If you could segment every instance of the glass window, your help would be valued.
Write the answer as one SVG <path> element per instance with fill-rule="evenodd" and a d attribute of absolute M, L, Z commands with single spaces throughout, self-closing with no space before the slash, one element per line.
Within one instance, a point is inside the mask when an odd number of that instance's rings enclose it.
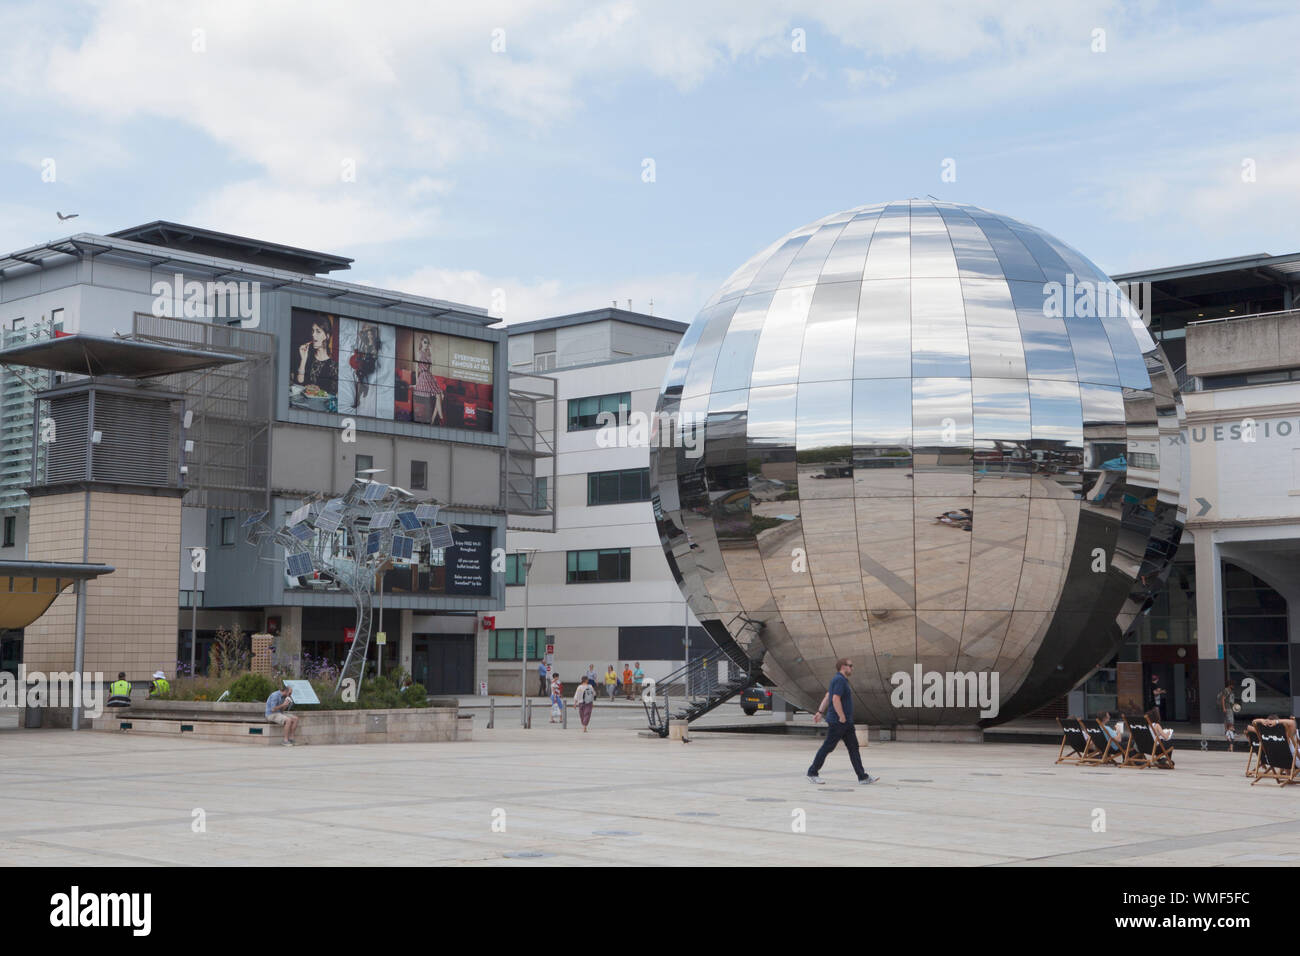
<path fill-rule="evenodd" d="M 221 544 L 224 546 L 234 545 L 236 536 L 236 517 L 221 517 Z"/>
<path fill-rule="evenodd" d="M 567 572 L 566 583 L 630 581 L 630 548 L 608 549 L 573 551 L 567 552 Z"/>
<path fill-rule="evenodd" d="M 534 501 L 533 505 L 536 510 L 547 510 L 549 506 L 549 500 L 548 485 L 549 477 L 536 477 L 534 480 Z"/>
<path fill-rule="evenodd" d="M 588 473 L 588 505 L 598 505 L 645 501 L 649 501 L 649 468 Z"/>
<path fill-rule="evenodd" d="M 411 490 L 427 490 L 427 463 L 423 461 L 412 460 L 411 464 L 410 487 Z"/>
<path fill-rule="evenodd" d="M 16 527 L 16 517 L 12 516 L 6 516 L 3 520 L 3 547 L 11 547 L 15 546 Z"/>
<path fill-rule="evenodd" d="M 568 400 L 568 431 L 588 430 L 601 427 L 601 413 L 612 413 L 619 424 L 625 424 L 631 407 L 630 391 Z"/>
<path fill-rule="evenodd" d="M 370 478 L 370 475 L 362 475 L 363 472 L 374 468 L 374 460 L 372 455 L 362 455 L 358 454 L 355 458 L 355 476 Z"/>
<path fill-rule="evenodd" d="M 522 586 L 526 584 L 527 572 L 523 554 L 507 554 L 506 559 L 505 586 Z"/>
<path fill-rule="evenodd" d="M 489 632 L 489 659 L 495 661 L 520 661 L 521 640 L 523 628 L 506 628 Z M 545 638 L 545 628 L 529 628 L 527 646 L 529 660 L 536 661 L 544 656 L 546 643 Z"/>

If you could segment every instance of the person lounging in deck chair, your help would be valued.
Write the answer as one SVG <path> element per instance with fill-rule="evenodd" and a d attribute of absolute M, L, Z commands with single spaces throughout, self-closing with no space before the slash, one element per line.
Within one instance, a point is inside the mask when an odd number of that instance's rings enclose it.
<path fill-rule="evenodd" d="M 1119 763 L 1124 750 L 1120 731 L 1107 725 L 1111 715 L 1105 711 L 1100 717 L 1092 721 L 1082 721 L 1083 727 L 1089 738 L 1090 744 L 1089 754 L 1095 763 L 1102 765 Z"/>
<path fill-rule="evenodd" d="M 1124 715 L 1124 721 L 1130 732 L 1129 744 L 1124 756 L 1124 765 L 1141 768 L 1156 767 L 1164 769 L 1174 769 L 1173 748 L 1169 741 L 1172 736 L 1172 730 L 1165 730 L 1149 713 L 1139 718 L 1131 719 Z"/>

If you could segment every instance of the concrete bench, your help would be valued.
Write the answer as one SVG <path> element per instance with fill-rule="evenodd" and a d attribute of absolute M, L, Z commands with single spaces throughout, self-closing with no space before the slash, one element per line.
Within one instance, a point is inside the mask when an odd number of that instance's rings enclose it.
<path fill-rule="evenodd" d="M 283 727 L 266 721 L 234 716 L 186 715 L 174 716 L 134 715 L 120 711 L 116 713 L 108 712 L 93 721 L 93 730 L 99 731 L 166 736 L 184 736 L 232 743 L 277 744 L 283 740 Z"/>

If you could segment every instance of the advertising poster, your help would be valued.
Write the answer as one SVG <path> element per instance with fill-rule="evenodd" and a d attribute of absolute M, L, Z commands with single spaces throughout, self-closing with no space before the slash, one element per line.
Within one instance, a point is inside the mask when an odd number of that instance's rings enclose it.
<path fill-rule="evenodd" d="M 337 412 L 337 402 L 339 371 L 339 352 L 338 331 L 335 317 L 322 313 L 294 309 L 292 313 L 290 339 L 290 373 L 289 377 L 290 407 L 299 409 L 326 412 Z"/>
<path fill-rule="evenodd" d="M 462 595 L 490 595 L 490 572 L 492 529 L 480 527 L 454 533 L 454 545 L 444 550 L 446 569 L 446 593 Z"/>
<path fill-rule="evenodd" d="M 291 317 L 289 396 L 291 408 L 486 432 L 493 430 L 493 343 L 295 308 Z"/>
<path fill-rule="evenodd" d="M 392 420 L 394 413 L 394 384 L 396 329 L 392 326 L 341 317 L 340 322 L 340 354 L 337 410 L 340 414 Z"/>
<path fill-rule="evenodd" d="M 396 419 L 426 424 L 480 431 L 491 431 L 493 426 L 493 376 L 491 343 L 407 329 L 397 329 L 397 386 Z"/>

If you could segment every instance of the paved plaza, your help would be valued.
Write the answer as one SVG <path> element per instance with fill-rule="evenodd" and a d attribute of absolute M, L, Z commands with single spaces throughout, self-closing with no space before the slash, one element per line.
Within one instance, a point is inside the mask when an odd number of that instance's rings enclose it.
<path fill-rule="evenodd" d="M 880 784 L 857 787 L 843 752 L 832 753 L 819 788 L 802 779 L 818 741 L 807 736 L 697 732 L 689 744 L 639 737 L 635 712 L 599 711 L 591 733 L 549 725 L 541 707 L 533 730 L 519 729 L 517 713 L 499 709 L 494 731 L 475 718 L 474 741 L 465 743 L 270 747 L 58 730 L 0 730 L 0 859 L 9 865 L 262 865 L 285 854 L 298 865 L 386 864 L 491 865 L 597 864 L 762 865 L 1294 865 L 1300 861 L 1300 787 L 1249 786 L 1242 753 L 1179 751 L 1176 772 L 1054 766 L 1055 744 L 985 744 L 873 743 L 863 755 Z M 206 832 L 193 832 L 199 809 Z M 1093 830 L 1104 810 L 1105 832 Z"/>

